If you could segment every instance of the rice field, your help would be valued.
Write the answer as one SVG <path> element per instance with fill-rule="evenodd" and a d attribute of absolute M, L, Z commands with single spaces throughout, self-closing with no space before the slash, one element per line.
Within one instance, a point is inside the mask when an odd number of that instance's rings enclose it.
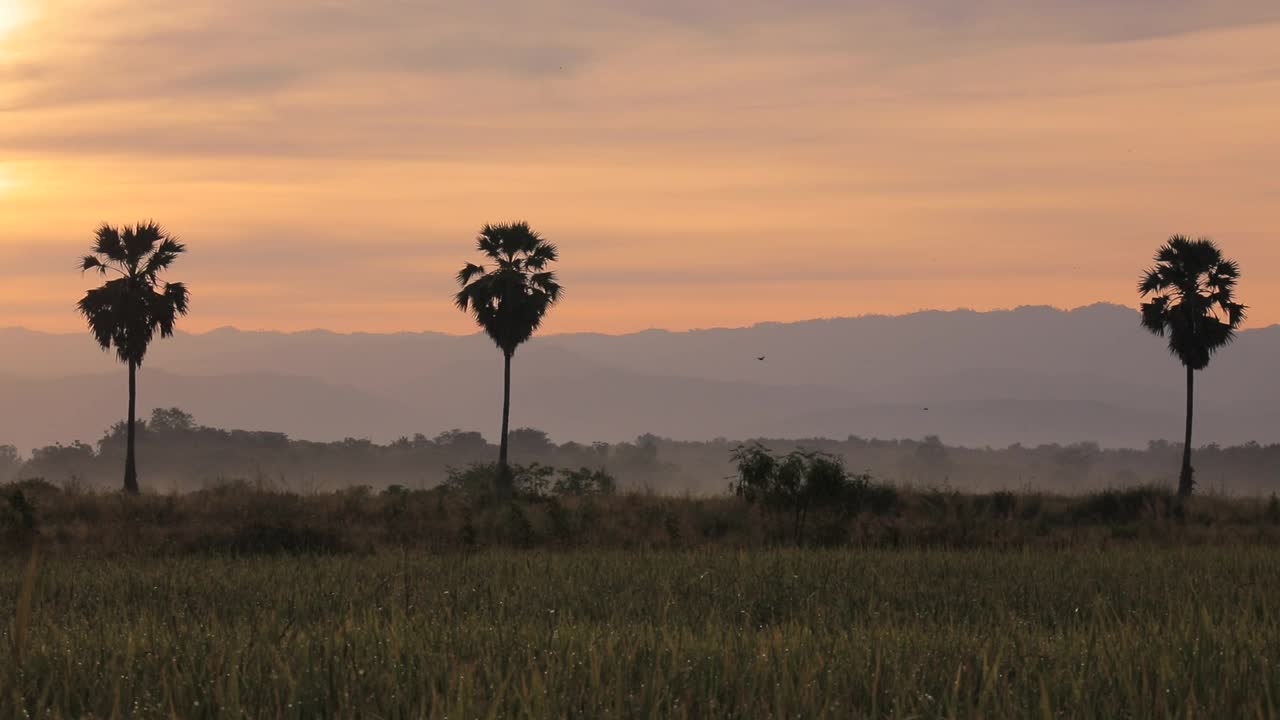
<path fill-rule="evenodd" d="M 728 718 L 1276 717 L 1280 702 L 1280 557 L 1267 545 L 1156 548 L 1133 544 L 1107 550 L 741 550 L 710 548 L 689 551 L 493 550 L 436 554 L 386 548 L 370 554 L 257 558 L 208 555 L 145 557 L 6 556 L 0 563 L 4 661 L 0 663 L 0 717 L 65 718 Z"/>

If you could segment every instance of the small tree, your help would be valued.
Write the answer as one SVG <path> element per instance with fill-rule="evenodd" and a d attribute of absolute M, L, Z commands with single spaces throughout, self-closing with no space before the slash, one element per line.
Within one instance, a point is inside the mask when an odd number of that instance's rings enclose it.
<path fill-rule="evenodd" d="M 860 496 L 869 484 L 869 477 L 849 474 L 840 458 L 825 453 L 798 449 L 781 458 L 774 455 L 760 443 L 754 442 L 736 447 L 732 456 L 737 466 L 737 478 L 732 487 L 733 492 L 751 504 L 759 503 L 769 513 L 791 515 L 793 540 L 798 544 L 803 542 L 805 524 L 811 510 L 820 509 L 856 510 Z"/>
<path fill-rule="evenodd" d="M 152 431 L 160 433 L 171 433 L 190 432 L 196 429 L 196 426 L 193 415 L 175 407 L 173 408 L 157 408 L 153 409 L 150 422 L 150 427 Z"/>
<path fill-rule="evenodd" d="M 509 432 L 509 442 L 510 448 L 531 456 L 545 455 L 556 447 L 546 432 L 532 428 L 518 428 Z"/>
<path fill-rule="evenodd" d="M 576 470 L 566 469 L 561 469 L 556 472 L 558 476 L 551 488 L 552 494 L 560 496 L 573 496 L 577 497 L 615 494 L 617 487 L 617 480 L 603 468 L 595 469 L 584 467 Z"/>

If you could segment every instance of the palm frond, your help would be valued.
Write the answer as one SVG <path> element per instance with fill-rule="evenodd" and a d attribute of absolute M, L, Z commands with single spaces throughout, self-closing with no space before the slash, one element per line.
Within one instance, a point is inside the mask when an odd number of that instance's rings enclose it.
<path fill-rule="evenodd" d="M 1204 318 L 1199 329 L 1199 334 L 1202 343 L 1210 354 L 1231 343 L 1235 337 L 1235 331 L 1229 323 L 1222 322 L 1215 318 Z"/>
<path fill-rule="evenodd" d="M 77 310 L 85 318 L 91 333 L 103 349 L 110 349 L 114 342 L 118 329 L 124 325 L 121 310 L 124 304 L 125 285 L 127 281 L 122 278 L 107 282 L 103 286 L 89 290 L 77 303 Z"/>
<path fill-rule="evenodd" d="M 1166 284 L 1160 273 L 1158 268 L 1154 268 L 1145 272 L 1138 285 L 1138 291 L 1141 296 L 1146 296 L 1154 292 L 1160 291 L 1166 287 Z"/>
<path fill-rule="evenodd" d="M 1224 279 L 1238 280 L 1240 276 L 1240 267 L 1237 261 L 1231 260 L 1224 260 L 1216 264 L 1215 274 Z"/>
<path fill-rule="evenodd" d="M 167 303 L 172 306 L 176 314 L 183 317 L 189 313 L 189 292 L 185 284 L 181 282 L 166 283 L 163 295 Z"/>
<path fill-rule="evenodd" d="M 501 225 L 486 224 L 481 230 L 477 238 L 477 250 L 485 256 L 494 260 L 500 260 L 503 254 L 502 237 Z"/>
<path fill-rule="evenodd" d="M 141 265 L 144 258 L 155 249 L 158 244 L 164 240 L 166 236 L 162 228 L 153 222 L 149 221 L 125 228 L 121 238 L 127 254 L 127 261 L 131 267 L 136 269 Z"/>
<path fill-rule="evenodd" d="M 1167 320 L 1165 312 L 1169 302 L 1168 296 L 1159 296 L 1150 301 L 1141 305 L 1141 322 L 1144 328 L 1158 336 L 1164 336 L 1166 328 Z"/>
<path fill-rule="evenodd" d="M 174 238 L 165 236 L 146 260 L 142 272 L 152 278 L 170 267 L 177 258 L 186 251 L 186 246 Z"/>
<path fill-rule="evenodd" d="M 557 279 L 555 273 L 551 271 L 539 273 L 531 275 L 529 286 L 547 296 L 549 304 L 553 304 L 559 300 L 563 293 L 563 288 Z"/>
<path fill-rule="evenodd" d="M 128 257 L 118 228 L 104 223 L 95 231 L 94 252 L 116 262 L 125 262 Z"/>
<path fill-rule="evenodd" d="M 1199 238 L 1189 242 L 1185 251 L 1188 265 L 1198 270 L 1206 272 L 1222 262 L 1222 254 L 1218 247 L 1209 238 Z"/>
<path fill-rule="evenodd" d="M 465 290 L 454 293 L 454 303 L 457 308 L 462 311 L 468 311 L 470 307 L 470 295 Z"/>
<path fill-rule="evenodd" d="M 552 243 L 544 241 L 539 241 L 530 251 L 526 263 L 528 268 L 535 271 L 541 271 L 551 262 L 558 260 L 558 248 Z"/>
<path fill-rule="evenodd" d="M 1175 235 L 1170 238 L 1167 242 L 1158 249 L 1155 258 L 1156 265 L 1176 265 L 1180 262 L 1180 258 L 1184 253 L 1187 246 L 1190 242 L 1185 236 Z"/>
<path fill-rule="evenodd" d="M 163 292 L 151 292 L 146 295 L 147 301 L 147 317 L 145 321 L 153 330 L 158 330 L 162 338 L 170 337 L 174 334 L 176 319 L 180 316 L 187 314 L 188 308 L 188 293 L 186 287 L 181 283 L 167 283 L 164 288 Z"/>
<path fill-rule="evenodd" d="M 1237 329 L 1244 321 L 1247 317 L 1247 306 L 1231 301 L 1222 303 L 1222 306 L 1226 312 L 1228 317 L 1228 323 L 1233 329 Z"/>
<path fill-rule="evenodd" d="M 462 286 L 468 285 L 474 278 L 485 275 L 486 270 L 484 266 L 471 263 L 467 263 L 459 272 L 456 277 L 458 284 Z"/>

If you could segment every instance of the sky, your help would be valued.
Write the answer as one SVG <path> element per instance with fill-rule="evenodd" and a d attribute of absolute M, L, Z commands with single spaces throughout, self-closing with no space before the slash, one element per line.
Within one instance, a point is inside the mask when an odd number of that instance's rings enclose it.
<path fill-rule="evenodd" d="M 1135 303 L 1136 280 L 1158 245 L 1172 233 L 1212 236 L 1245 268 L 1240 293 L 1255 326 L 1280 322 L 1280 9 L 1275 0 L 792 0 L 579 0 L 443 2 L 392 0 L 0 0 L 0 325 L 69 332 L 81 327 L 73 302 L 95 281 L 75 269 L 98 224 L 158 220 L 191 248 L 170 275 L 192 287 L 192 314 L 181 327 L 470 332 L 471 322 L 449 304 L 458 267 L 473 258 L 473 237 L 483 223 L 523 219 L 560 246 L 565 299 L 548 320 L 547 331 L 627 332 L 652 327 L 679 329 L 932 309 Z"/>

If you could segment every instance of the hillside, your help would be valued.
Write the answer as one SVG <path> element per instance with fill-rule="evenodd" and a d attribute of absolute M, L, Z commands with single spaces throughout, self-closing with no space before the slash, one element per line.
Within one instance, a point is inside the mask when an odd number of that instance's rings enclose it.
<path fill-rule="evenodd" d="M 569 334 L 537 338 L 518 353 L 514 367 L 513 424 L 540 427 L 559 440 L 621 440 L 649 432 L 679 439 L 828 436 L 919 437 L 934 433 L 957 445 L 1095 441 L 1107 446 L 1140 446 L 1153 439 L 1177 439 L 1181 431 L 1182 376 L 1160 341 L 1139 329 L 1134 311 L 1116 305 L 1096 305 L 1069 311 L 1036 306 L 993 312 L 924 312 L 898 317 L 875 316 L 680 332 L 649 331 L 627 335 Z M 500 397 L 500 356 L 484 337 L 432 333 L 364 334 L 251 332 L 223 328 L 203 334 L 182 334 L 154 346 L 140 380 L 140 414 L 158 406 L 180 406 L 210 425 L 279 431 L 318 441 L 364 436 L 378 441 L 458 427 L 496 435 Z M 91 442 L 124 413 L 124 372 L 86 336 L 5 329 L 0 331 L 0 440 L 24 448 L 77 438 Z M 1280 389 L 1270 378 L 1280 359 L 1280 327 L 1246 330 L 1200 378 L 1200 442 L 1280 441 Z"/>

